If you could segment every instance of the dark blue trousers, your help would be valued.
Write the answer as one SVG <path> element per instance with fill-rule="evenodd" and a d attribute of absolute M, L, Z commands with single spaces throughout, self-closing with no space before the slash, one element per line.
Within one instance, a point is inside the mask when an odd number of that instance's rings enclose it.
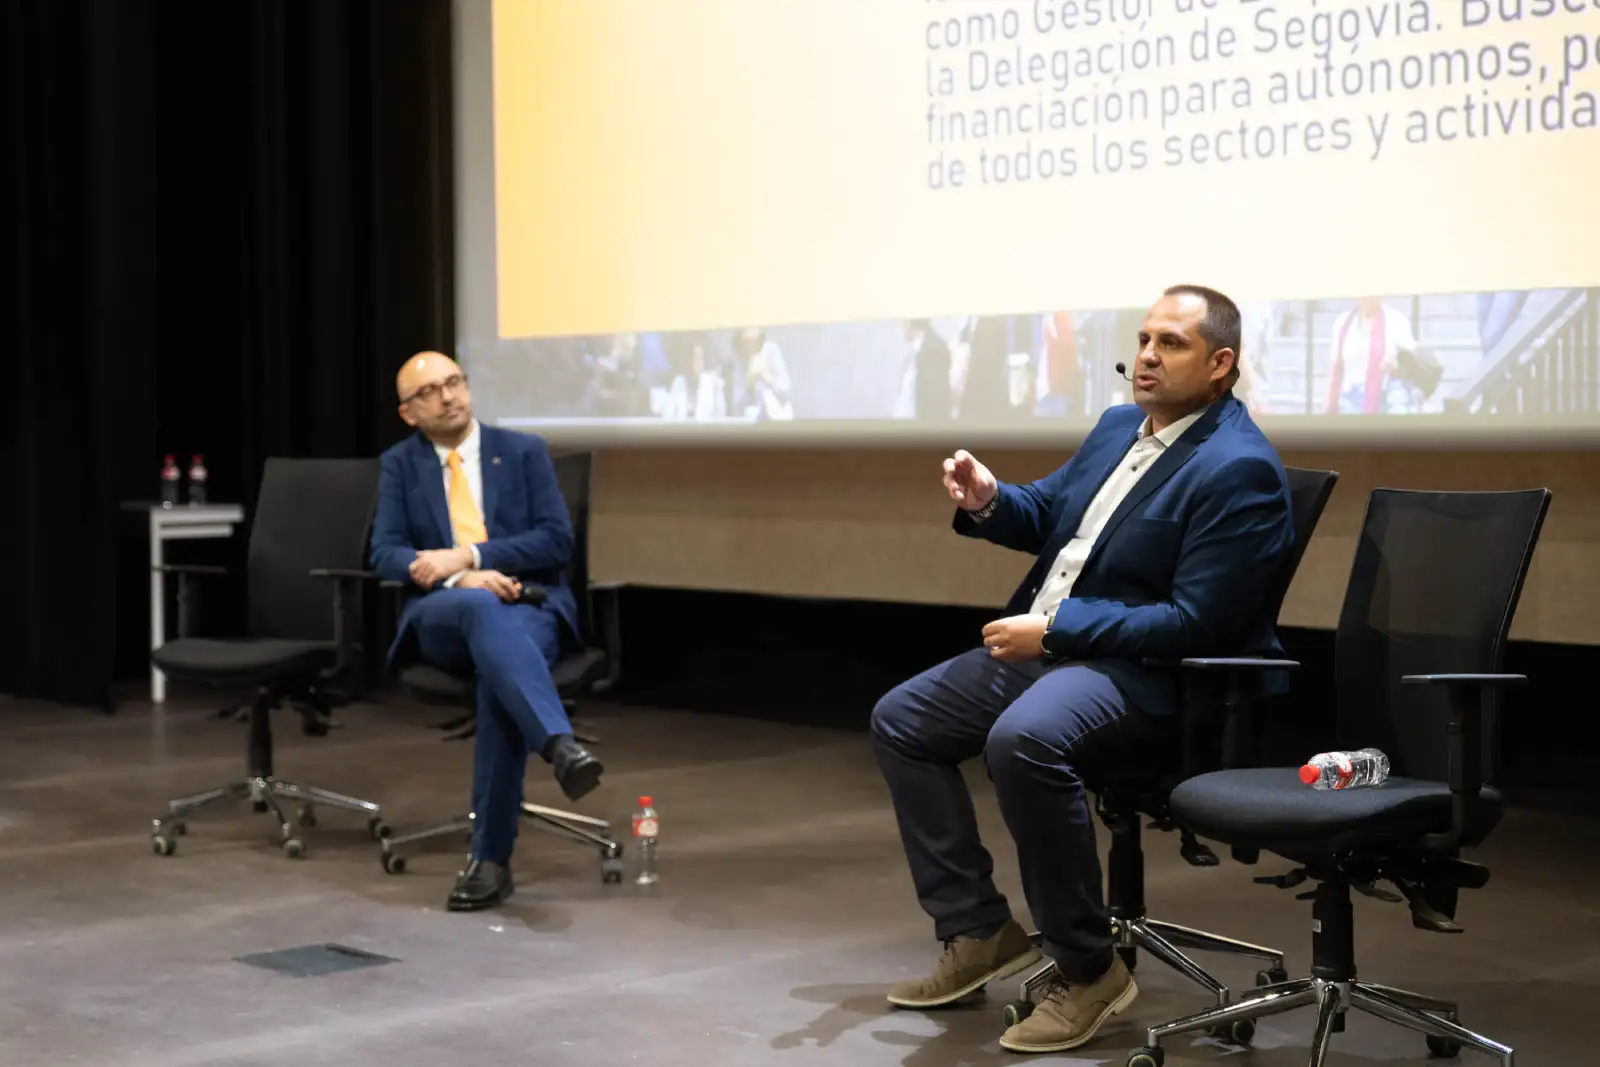
<path fill-rule="evenodd" d="M 405 622 L 411 627 L 421 659 L 447 671 L 475 671 L 478 683 L 472 801 L 476 824 L 472 853 L 477 858 L 504 863 L 510 858 L 519 826 L 524 774 L 529 752 L 543 753 L 549 738 L 573 730 L 549 671 L 561 652 L 560 621 L 555 614 L 535 605 L 507 604 L 486 590 L 444 589 L 416 599 L 408 605 Z"/>
<path fill-rule="evenodd" d="M 1113 950 L 1091 811 L 1081 775 L 1101 763 L 1155 757 L 1179 743 L 1175 717 L 1145 715 L 1132 707 L 1111 680 L 1088 664 L 1069 663 L 1045 668 L 1038 662 L 1010 665 L 994 660 L 985 649 L 972 650 L 918 675 L 889 692 L 875 707 L 870 725 L 874 752 L 889 786 L 915 889 L 941 941 L 961 935 L 988 936 L 1012 916 L 1008 902 L 992 881 L 993 859 L 980 840 L 972 799 L 958 765 L 983 755 L 1007 826 L 1016 846 L 1025 897 L 1045 951 L 1068 981 L 1091 982 L 1111 967 Z"/>

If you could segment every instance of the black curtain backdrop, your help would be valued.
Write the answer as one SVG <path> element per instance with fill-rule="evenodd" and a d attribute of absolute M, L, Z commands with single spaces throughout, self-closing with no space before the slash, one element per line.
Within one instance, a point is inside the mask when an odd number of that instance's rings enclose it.
<path fill-rule="evenodd" d="M 9 575 L 0 616 L 0 693 L 109 708 L 119 681 L 140 682 L 148 673 L 147 549 L 140 524 L 120 504 L 155 498 L 162 455 L 204 453 L 214 500 L 251 504 L 267 457 L 372 455 L 404 431 L 394 414 L 393 373 L 409 352 L 453 346 L 449 2 L 443 0 L 19 0 L 0 7 L 0 99 L 6 140 L 0 182 L 10 282 L 0 300 L 7 348 L 0 413 L 0 466 L 9 481 L 0 547 Z M 206 601 L 208 630 L 234 633 L 243 622 L 238 584 Z M 245 537 L 211 547 L 215 562 L 243 563 Z"/>

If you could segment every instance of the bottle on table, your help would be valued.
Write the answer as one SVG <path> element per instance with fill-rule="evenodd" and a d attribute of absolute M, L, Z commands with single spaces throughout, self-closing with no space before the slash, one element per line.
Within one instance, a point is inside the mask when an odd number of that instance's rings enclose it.
<path fill-rule="evenodd" d="M 1306 784 L 1317 790 L 1337 790 L 1381 785 L 1389 775 L 1390 761 L 1383 752 L 1374 747 L 1350 752 L 1326 752 L 1314 756 L 1300 770 L 1300 778 Z"/>
<path fill-rule="evenodd" d="M 208 473 L 200 454 L 194 454 L 192 459 L 188 474 L 188 502 L 193 505 L 201 505 L 207 502 L 207 487 Z"/>
<path fill-rule="evenodd" d="M 161 492 L 160 501 L 163 507 L 174 507 L 180 502 L 182 474 L 175 461 L 175 455 L 169 454 L 164 457 L 161 473 Z"/>
<path fill-rule="evenodd" d="M 634 879 L 637 884 L 648 885 L 656 883 L 659 876 L 657 864 L 657 849 L 659 833 L 659 821 L 651 796 L 640 796 L 639 808 L 632 817 Z"/>

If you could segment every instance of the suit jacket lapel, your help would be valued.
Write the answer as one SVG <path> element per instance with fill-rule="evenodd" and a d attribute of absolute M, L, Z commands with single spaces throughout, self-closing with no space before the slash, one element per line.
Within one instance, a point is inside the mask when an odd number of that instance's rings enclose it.
<path fill-rule="evenodd" d="M 448 506 L 444 488 L 444 473 L 433 445 L 425 436 L 417 434 L 413 457 L 420 490 L 444 547 L 448 547 L 454 544 L 453 528 L 449 518 Z"/>
<path fill-rule="evenodd" d="M 503 469 L 497 441 L 488 428 L 480 424 L 479 456 L 485 530 L 492 538 L 500 492 L 500 483 Z"/>
<path fill-rule="evenodd" d="M 1199 444 L 1209 436 L 1231 407 L 1231 394 L 1216 403 L 1175 442 L 1166 448 L 1118 506 L 1099 535 L 1084 566 L 1085 571 L 1094 562 L 1111 540 L 1120 524 L 1139 507 L 1182 467 L 1194 454 Z"/>

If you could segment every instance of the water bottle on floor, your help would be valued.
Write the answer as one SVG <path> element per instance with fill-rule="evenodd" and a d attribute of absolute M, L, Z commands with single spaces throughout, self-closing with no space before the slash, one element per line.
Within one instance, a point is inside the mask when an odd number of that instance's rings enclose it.
<path fill-rule="evenodd" d="M 639 808 L 632 817 L 634 879 L 637 884 L 648 886 L 658 881 L 657 850 L 659 831 L 659 821 L 651 796 L 640 796 Z"/>
<path fill-rule="evenodd" d="M 1300 770 L 1300 778 L 1306 784 L 1317 790 L 1337 790 L 1381 785 L 1389 775 L 1390 763 L 1388 757 L 1378 749 L 1368 748 L 1351 752 L 1328 752 L 1315 755 Z"/>

